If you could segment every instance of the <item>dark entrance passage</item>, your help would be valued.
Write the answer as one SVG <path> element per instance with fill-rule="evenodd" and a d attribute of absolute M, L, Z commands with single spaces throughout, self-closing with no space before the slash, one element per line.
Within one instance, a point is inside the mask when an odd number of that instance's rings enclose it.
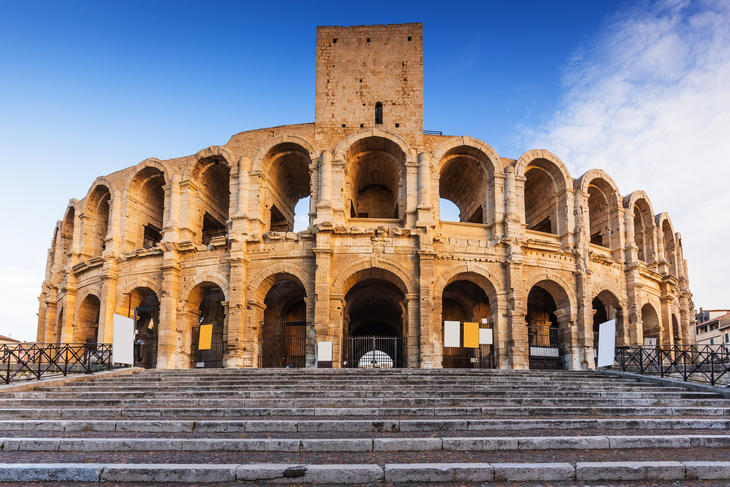
<path fill-rule="evenodd" d="M 156 368 L 157 362 L 158 331 L 159 317 L 159 301 L 155 293 L 150 290 L 146 290 L 150 293 L 143 297 L 139 303 L 133 308 L 137 311 L 136 316 L 136 332 L 135 343 L 137 346 L 135 356 L 135 366 L 147 368 L 147 369 Z M 134 291 L 141 295 L 145 290 Z"/>
<path fill-rule="evenodd" d="M 488 297 L 483 289 L 474 282 L 466 280 L 456 280 L 448 285 L 444 290 L 442 300 L 442 321 L 460 321 L 460 343 L 464 344 L 464 323 L 478 323 L 480 329 L 490 328 L 489 319 L 491 311 Z M 490 368 L 494 367 L 492 345 L 479 345 L 479 348 L 455 347 L 443 347 L 442 368 Z M 444 339 L 444 331 L 442 327 L 442 344 Z"/>
<path fill-rule="evenodd" d="M 301 282 L 293 278 L 286 277 L 279 280 L 271 287 L 264 301 L 265 306 L 264 319 L 261 323 L 262 334 L 257 365 L 264 368 L 297 368 L 306 366 L 306 333 L 307 327 L 306 316 L 305 289 Z"/>
<path fill-rule="evenodd" d="M 555 314 L 557 307 L 555 301 L 550 293 L 541 287 L 534 285 L 528 296 L 528 312 L 525 318 L 527 323 L 529 350 L 529 369 L 542 369 L 559 370 L 563 368 L 560 358 L 559 327 L 558 320 Z"/>
<path fill-rule="evenodd" d="M 224 347 L 223 332 L 225 317 L 225 309 L 222 303 L 225 299 L 225 295 L 219 286 L 200 285 L 194 289 L 199 291 L 198 296 L 204 292 L 200 301 L 198 323 L 192 328 L 191 359 L 191 368 L 223 368 Z M 211 349 L 199 350 L 201 325 L 212 325 Z"/>
<path fill-rule="evenodd" d="M 403 333 L 406 317 L 405 296 L 400 288 L 389 280 L 378 278 L 367 278 L 354 285 L 346 294 L 345 323 L 345 330 L 342 346 L 342 366 L 348 368 L 394 368 L 407 367 L 407 338 Z"/>

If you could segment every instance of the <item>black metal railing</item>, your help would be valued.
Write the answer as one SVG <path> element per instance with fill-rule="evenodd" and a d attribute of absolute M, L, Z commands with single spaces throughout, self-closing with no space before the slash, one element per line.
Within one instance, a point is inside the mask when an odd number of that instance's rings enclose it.
<path fill-rule="evenodd" d="M 562 366 L 560 355 L 558 328 L 553 326 L 549 327 L 533 326 L 528 326 L 529 364 L 530 369 L 560 370 Z"/>
<path fill-rule="evenodd" d="M 342 344 L 342 368 L 402 368 L 407 367 L 407 339 L 396 337 L 368 336 L 344 337 Z"/>
<path fill-rule="evenodd" d="M 645 375 L 658 375 L 662 377 L 674 377 L 687 381 L 693 381 L 707 383 L 714 385 L 724 376 L 730 372 L 730 351 L 723 345 L 664 345 L 648 347 L 641 346 L 635 347 L 617 347 L 615 353 L 615 366 L 625 372 L 633 372 Z"/>
<path fill-rule="evenodd" d="M 70 373 L 91 373 L 97 371 L 112 369 L 112 344 L 53 344 L 31 343 L 33 344 L 0 345 L 0 377 L 7 385 L 12 381 L 38 379 L 53 375 L 61 375 L 65 376 Z"/>
<path fill-rule="evenodd" d="M 306 339 L 307 321 L 261 321 L 261 328 L 265 334 L 261 337 L 258 359 L 258 367 L 265 368 L 302 368 L 306 366 Z"/>
<path fill-rule="evenodd" d="M 199 350 L 200 330 L 200 326 L 193 328 L 191 355 L 191 368 L 223 368 L 224 343 L 223 342 L 223 324 L 213 325 L 210 349 Z"/>

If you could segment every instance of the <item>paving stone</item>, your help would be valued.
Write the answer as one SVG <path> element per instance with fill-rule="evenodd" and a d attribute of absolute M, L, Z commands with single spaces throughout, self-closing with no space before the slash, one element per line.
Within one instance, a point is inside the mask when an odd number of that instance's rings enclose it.
<path fill-rule="evenodd" d="M 464 463 L 460 464 L 456 463 L 447 464 L 443 463 L 437 463 L 433 464 L 385 464 L 385 482 L 490 482 L 494 480 L 494 469 L 491 464 L 481 463 Z"/>
<path fill-rule="evenodd" d="M 117 464 L 117 465 L 105 465 L 100 480 L 104 482 L 222 482 L 235 481 L 237 465 L 227 465 L 179 464 L 174 465 L 162 464 Z"/>
<path fill-rule="evenodd" d="M 454 451 L 489 451 L 518 450 L 518 438 L 501 437 L 495 438 L 462 437 L 454 438 L 446 438 L 442 438 L 443 450 Z"/>
<path fill-rule="evenodd" d="M 44 482 L 59 481 L 82 482 L 99 482 L 104 465 L 91 463 L 87 464 L 27 464 L 15 463 L 13 464 L 0 464 L 0 481 L 7 482 Z"/>
<path fill-rule="evenodd" d="M 373 440 L 369 439 L 307 439 L 301 441 L 301 451 L 340 452 L 369 451 L 373 451 Z"/>
<path fill-rule="evenodd" d="M 374 438 L 373 451 L 417 451 L 442 450 L 442 440 L 439 438 L 422 438 L 417 439 L 409 438 Z"/>
<path fill-rule="evenodd" d="M 562 437 L 521 437 L 517 439 L 519 444 L 519 450 L 560 449 L 609 449 L 609 440 L 607 437 L 585 436 L 575 436 L 569 437 L 566 436 Z"/>
<path fill-rule="evenodd" d="M 611 436 L 609 439 L 611 449 L 644 448 L 680 448 L 684 449 L 690 447 L 690 442 L 688 437 L 684 436 Z"/>
<path fill-rule="evenodd" d="M 575 479 L 575 470 L 573 466 L 567 463 L 493 463 L 495 481 L 566 481 Z"/>
<path fill-rule="evenodd" d="M 682 462 L 686 469 L 686 480 L 730 480 L 730 462 L 711 462 L 685 461 Z"/>
<path fill-rule="evenodd" d="M 576 480 L 600 481 L 607 480 L 681 480 L 685 479 L 685 467 L 682 463 L 674 461 L 667 462 L 578 462 L 576 465 Z"/>

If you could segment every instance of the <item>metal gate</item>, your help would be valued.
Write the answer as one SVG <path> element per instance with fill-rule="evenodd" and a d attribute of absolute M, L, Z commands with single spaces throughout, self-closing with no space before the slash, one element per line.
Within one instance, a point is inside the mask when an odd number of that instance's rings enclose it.
<path fill-rule="evenodd" d="M 479 348 L 455 347 L 443 347 L 442 360 L 442 368 L 494 368 L 494 357 L 492 345 L 479 345 Z M 460 343 L 464 343 L 464 322 L 462 321 L 460 327 Z M 480 323 L 479 325 L 480 329 L 490 328 L 488 324 Z"/>
<path fill-rule="evenodd" d="M 265 330 L 268 335 L 262 337 L 260 345 L 258 360 L 258 366 L 262 368 L 302 368 L 306 366 L 306 337 L 307 321 L 261 321 L 262 334 Z"/>
<path fill-rule="evenodd" d="M 193 330 L 191 354 L 191 368 L 223 368 L 223 324 L 213 326 L 210 350 L 198 350 L 199 339 L 200 335 L 200 326 L 195 327 Z"/>
<path fill-rule="evenodd" d="M 529 369 L 562 370 L 562 364 L 560 358 L 560 352 L 558 336 L 558 328 L 554 327 L 544 327 L 528 326 L 529 360 Z"/>
<path fill-rule="evenodd" d="M 343 339 L 342 352 L 343 368 L 402 368 L 407 367 L 407 339 L 395 337 L 361 336 L 356 337 L 348 337 Z"/>

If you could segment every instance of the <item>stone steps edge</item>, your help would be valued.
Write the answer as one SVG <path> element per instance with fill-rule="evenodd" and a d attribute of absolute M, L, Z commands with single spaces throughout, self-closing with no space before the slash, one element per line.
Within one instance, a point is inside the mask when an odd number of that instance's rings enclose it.
<path fill-rule="evenodd" d="M 276 483 L 287 481 L 294 483 L 325 484 L 332 483 L 357 484 L 377 482 L 433 482 L 550 481 L 663 480 L 730 480 L 730 462 L 669 461 L 665 462 L 579 462 L 574 465 L 566 463 L 445 463 L 362 465 L 249 464 L 245 465 L 171 464 L 0 464 L 0 481 L 19 482 L 48 482 L 59 481 L 82 482 L 193 482 L 202 483 L 225 482 L 251 482 Z"/>
<path fill-rule="evenodd" d="M 235 452 L 381 452 L 446 451 L 474 452 L 489 451 L 584 450 L 711 448 L 730 448 L 730 435 L 677 435 L 673 436 L 578 436 L 526 437 L 450 437 L 428 438 L 375 438 L 341 439 L 179 439 L 111 438 L 0 438 L 0 451 L 65 452 L 204 452 L 212 451 Z"/>
<path fill-rule="evenodd" d="M 101 432 L 151 432 L 160 433 L 203 432 L 214 433 L 237 432 L 376 432 L 471 431 L 554 429 L 618 429 L 641 430 L 666 429 L 679 430 L 705 429 L 730 430 L 730 419 L 544 419 L 474 420 L 448 419 L 430 420 L 426 419 L 410 420 L 280 420 L 223 421 L 209 420 L 190 421 L 170 420 L 149 421 L 135 420 L 112 421 L 106 420 L 0 420 L 0 431 L 41 431 L 72 432 L 86 431 Z"/>

